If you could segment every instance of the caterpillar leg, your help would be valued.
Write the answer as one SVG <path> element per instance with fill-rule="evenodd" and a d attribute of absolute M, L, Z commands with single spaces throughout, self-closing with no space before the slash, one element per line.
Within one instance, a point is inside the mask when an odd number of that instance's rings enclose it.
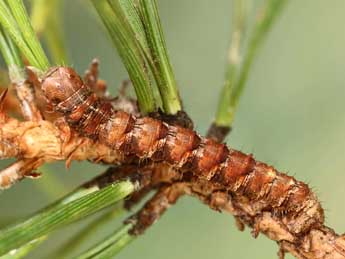
<path fill-rule="evenodd" d="M 40 159 L 22 159 L 24 160 L 19 160 L 13 163 L 4 169 L 3 168 L 0 172 L 0 191 L 6 189 L 10 187 L 17 182 L 18 182 L 24 178 L 33 178 L 31 179 L 37 178 L 41 175 L 40 174 L 33 171 L 37 168 L 42 164 L 42 160 Z"/>
<path fill-rule="evenodd" d="M 161 216 L 171 205 L 175 204 L 180 197 L 185 194 L 189 192 L 189 185 L 185 183 L 181 182 L 179 183 L 175 183 L 171 185 L 161 187 L 157 192 L 145 205 L 141 210 L 127 220 L 126 219 L 126 223 L 134 223 L 133 227 L 129 232 L 134 235 L 139 235 L 145 232 L 145 230 L 155 223 Z"/>

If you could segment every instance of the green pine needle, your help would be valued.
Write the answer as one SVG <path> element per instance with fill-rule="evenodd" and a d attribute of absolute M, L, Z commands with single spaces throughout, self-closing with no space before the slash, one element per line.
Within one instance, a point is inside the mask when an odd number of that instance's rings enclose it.
<path fill-rule="evenodd" d="M 241 96 L 244 90 L 245 85 L 248 78 L 249 72 L 260 48 L 277 18 L 282 11 L 288 1 L 289 0 L 267 0 L 260 16 L 256 23 L 251 35 L 249 35 L 249 43 L 244 55 L 243 62 L 241 68 L 239 62 L 234 63 L 230 60 L 227 71 L 226 78 L 221 98 L 219 104 L 215 122 L 216 126 L 231 126 L 234 119 L 234 114 L 237 108 Z M 242 2 L 247 0 L 236 0 L 235 5 L 244 4 Z M 242 32 L 240 27 L 236 28 L 235 26 L 234 30 L 239 30 L 240 34 Z M 233 24 L 240 24 L 239 22 Z M 232 41 L 237 40 L 233 38 Z M 242 19 L 239 16 L 238 19 Z"/>
<path fill-rule="evenodd" d="M 36 58 L 27 44 L 23 37 L 18 27 L 17 23 L 12 14 L 10 10 L 6 4 L 5 1 L 0 1 L 0 23 L 5 31 L 9 34 L 20 50 L 23 54 L 33 66 L 38 67 L 40 66 L 39 62 L 37 62 Z"/>
<path fill-rule="evenodd" d="M 20 30 L 23 38 L 27 44 L 35 58 L 38 64 L 38 68 L 42 70 L 47 70 L 49 67 L 49 62 L 47 57 L 44 52 L 42 47 L 38 40 L 36 35 L 34 31 L 22 0 L 8 0 L 8 5 L 10 8 Z"/>
<path fill-rule="evenodd" d="M 133 225 L 129 224 L 123 226 L 112 234 L 85 252 L 76 257 L 76 259 L 96 259 L 111 258 L 115 256 L 119 252 L 136 237 L 127 233 L 132 226 Z"/>
<path fill-rule="evenodd" d="M 101 215 L 95 219 L 89 224 L 75 235 L 67 240 L 67 241 L 57 252 L 55 256 L 59 258 L 66 258 L 74 252 L 78 250 L 83 242 L 85 242 L 97 232 L 101 226 L 108 224 L 124 212 L 123 203 L 119 201 L 119 204 L 116 204 L 115 208 L 111 207 L 110 210 Z"/>
<path fill-rule="evenodd" d="M 51 56 L 52 61 L 55 65 L 59 65 L 68 64 L 68 57 L 66 47 L 64 42 L 62 14 L 63 1 L 59 0 L 33 0 L 32 3 L 31 20 L 32 26 L 36 34 L 43 39 L 46 43 L 47 49 Z"/>
<path fill-rule="evenodd" d="M 11 39 L 5 31 L 0 27 L 0 50 L 2 54 L 7 65 L 7 66 L 11 66 L 15 65 L 18 67 L 23 67 L 23 64 L 20 55 L 19 51 Z"/>
<path fill-rule="evenodd" d="M 86 217 L 120 200 L 124 198 L 134 191 L 136 187 L 130 180 L 126 180 L 112 184 L 100 190 L 94 187 L 90 189 L 79 189 L 61 200 L 55 203 L 35 214 L 35 215 L 7 228 L 0 231 L 0 255 L 4 255 L 14 249 L 21 247 L 31 241 L 39 238 L 61 227 L 78 220 Z"/>
<path fill-rule="evenodd" d="M 134 87 L 138 101 L 139 106 L 142 113 L 149 113 L 156 110 L 156 102 L 155 102 L 149 74 L 146 63 L 138 42 L 130 24 L 122 7 L 120 2 L 116 2 L 116 8 L 112 9 L 107 0 L 91 0 L 94 6 L 107 29 L 110 36 L 127 70 Z"/>
<path fill-rule="evenodd" d="M 12 82 L 21 82 L 25 80 L 24 65 L 20 56 L 20 54 L 19 50 L 7 33 L 0 26 L 0 50 L 3 57 L 8 67 L 9 72 L 9 76 Z"/>
<path fill-rule="evenodd" d="M 149 61 L 162 99 L 164 112 L 168 114 L 176 114 L 177 112 L 182 110 L 182 106 L 179 95 L 177 85 L 170 61 L 168 55 L 164 36 L 159 16 L 157 4 L 155 0 L 139 0 L 139 6 L 143 20 L 147 40 L 150 48 L 151 55 Z"/>
<path fill-rule="evenodd" d="M 41 238 L 35 239 L 20 247 L 12 250 L 6 254 L 2 256 L 0 256 L 0 259 L 18 259 L 23 258 L 27 255 L 33 250 L 39 246 L 43 242 L 47 239 L 47 236 L 42 236 Z"/>

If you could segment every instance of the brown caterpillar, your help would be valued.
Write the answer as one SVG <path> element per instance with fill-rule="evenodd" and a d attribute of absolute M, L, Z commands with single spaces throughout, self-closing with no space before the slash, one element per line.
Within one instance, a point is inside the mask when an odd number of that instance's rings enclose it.
<path fill-rule="evenodd" d="M 159 120 L 148 117 L 137 118 L 125 112 L 114 110 L 110 102 L 99 97 L 86 85 L 72 68 L 62 67 L 57 67 L 50 70 L 42 80 L 42 90 L 49 103 L 53 106 L 54 110 L 62 114 L 70 126 L 82 135 L 92 138 L 120 151 L 126 156 L 135 156 L 141 158 L 149 159 L 154 162 L 165 162 L 178 169 L 181 173 L 190 172 L 198 179 L 206 180 L 233 195 L 244 197 L 253 207 L 252 215 L 254 216 L 266 211 L 272 212 L 275 216 L 281 218 L 287 230 L 295 235 L 301 235 L 309 231 L 314 227 L 322 225 L 324 221 L 323 210 L 315 195 L 306 184 L 296 180 L 294 178 L 278 172 L 272 167 L 257 161 L 251 156 L 227 147 L 210 139 L 200 137 L 197 133 L 189 129 L 170 125 Z"/>

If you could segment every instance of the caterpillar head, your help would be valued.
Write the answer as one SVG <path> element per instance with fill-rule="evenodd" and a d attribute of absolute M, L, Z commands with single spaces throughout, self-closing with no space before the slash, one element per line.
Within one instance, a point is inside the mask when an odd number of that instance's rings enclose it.
<path fill-rule="evenodd" d="M 83 86 L 83 82 L 82 80 L 75 70 L 69 67 L 54 67 L 50 69 L 42 79 L 41 88 L 45 96 L 50 103 L 54 104 L 58 104 L 65 101 Z"/>

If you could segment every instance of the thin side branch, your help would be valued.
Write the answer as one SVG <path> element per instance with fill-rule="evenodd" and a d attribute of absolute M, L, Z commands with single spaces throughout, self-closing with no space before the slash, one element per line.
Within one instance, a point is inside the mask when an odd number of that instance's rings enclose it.
<path fill-rule="evenodd" d="M 13 72 L 13 70 L 22 70 L 19 68 L 15 66 L 10 67 L 10 78 L 16 92 L 17 97 L 20 103 L 20 105 L 24 119 L 29 121 L 39 121 L 43 119 L 42 115 L 36 104 L 35 99 L 34 87 L 29 81 L 25 79 L 24 71 L 17 73 Z M 21 76 L 15 76 L 19 74 Z"/>
<path fill-rule="evenodd" d="M 140 179 L 140 186 L 143 188 L 148 185 L 152 189 L 158 186 L 163 186 L 146 206 L 128 221 L 135 226 L 129 231 L 135 235 L 142 233 L 159 219 L 162 214 L 184 194 L 190 195 L 198 198 L 212 209 L 227 212 L 235 216 L 240 230 L 243 230 L 245 224 L 252 229 L 252 235 L 256 238 L 259 233 L 263 233 L 269 238 L 277 242 L 279 246 L 279 254 L 280 258 L 284 258 L 284 253 L 288 252 L 300 259 L 345 259 L 345 235 L 338 235 L 330 228 L 323 225 L 312 229 L 310 232 L 301 234 L 293 234 L 285 228 L 286 220 L 268 211 L 259 215 L 253 214 L 255 207 L 260 205 L 248 202 L 247 198 L 242 195 L 229 196 L 229 194 L 217 185 L 205 180 L 194 178 L 190 181 L 184 182 L 179 172 L 164 164 L 153 164 L 151 165 L 139 166 L 131 165 L 114 170 L 109 170 L 104 174 L 94 179 L 93 183 L 102 186 L 109 184 L 124 176 Z M 141 224 L 137 225 L 139 219 Z M 113 236 L 119 237 L 115 233 Z M 115 240 L 109 237 L 109 240 Z M 96 248 L 103 243 L 100 243 Z"/>
<path fill-rule="evenodd" d="M 8 188 L 17 181 L 23 178 L 33 170 L 46 163 L 65 160 L 68 167 L 72 160 L 80 161 L 89 160 L 96 162 L 101 162 L 111 164 L 115 164 L 119 161 L 123 160 L 122 155 L 106 146 L 95 142 L 90 139 L 82 137 L 70 132 L 69 127 L 65 125 L 61 120 L 58 126 L 50 122 L 44 120 L 38 121 L 29 121 L 21 122 L 2 113 L 0 116 L 0 159 L 15 158 L 26 160 L 23 162 L 19 162 L 0 172 L 0 189 Z M 33 164 L 27 161 L 35 161 Z"/>

